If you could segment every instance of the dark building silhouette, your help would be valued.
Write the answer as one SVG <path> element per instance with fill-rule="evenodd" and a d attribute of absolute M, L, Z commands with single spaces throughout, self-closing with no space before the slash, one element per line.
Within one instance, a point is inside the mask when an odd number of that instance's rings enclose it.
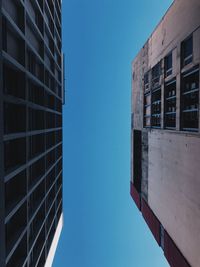
<path fill-rule="evenodd" d="M 153 234 L 158 244 L 162 247 L 165 256 L 172 267 L 200 267 L 199 245 L 200 241 L 200 143 L 200 96 L 199 92 L 200 78 L 200 0 L 175 0 L 169 9 L 132 63 L 132 127 L 131 134 L 132 138 L 131 195 Z"/>
<path fill-rule="evenodd" d="M 61 49 L 62 44 L 61 33 L 61 0 L 0 0 L 0 41 L 0 153 L 0 267 L 47 267 L 51 266 L 52 261 L 62 226 L 62 106 L 64 97 L 63 92 L 63 57 Z"/>

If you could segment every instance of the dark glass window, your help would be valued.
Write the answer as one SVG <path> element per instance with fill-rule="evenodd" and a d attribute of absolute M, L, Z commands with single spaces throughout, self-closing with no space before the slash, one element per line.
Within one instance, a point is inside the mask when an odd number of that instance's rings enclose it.
<path fill-rule="evenodd" d="M 184 66 L 192 62 L 193 58 L 193 37 L 191 36 L 184 41 L 183 40 L 181 48 L 182 54 L 182 66 Z"/>
<path fill-rule="evenodd" d="M 25 98 L 25 76 L 23 72 L 17 71 L 9 66 L 5 64 L 3 66 L 3 85 L 4 93 L 10 95 L 20 98 Z M 12 79 L 9 78 L 12 77 Z"/>
<path fill-rule="evenodd" d="M 26 130 L 26 107 L 25 105 L 21 105 L 10 103 L 4 103 L 4 125 L 4 133 L 8 134 L 11 133 L 22 132 Z"/>
<path fill-rule="evenodd" d="M 161 68 L 161 62 L 159 62 L 159 63 L 155 65 L 152 69 L 152 88 L 154 88 L 160 85 Z"/>
<path fill-rule="evenodd" d="M 165 57 L 165 77 L 166 77 L 172 74 L 172 53 L 169 54 L 169 55 Z"/>
<path fill-rule="evenodd" d="M 7 182 L 5 184 L 5 202 L 6 214 L 7 214 L 15 207 L 17 203 L 19 203 L 26 194 L 26 184 L 27 186 L 26 177 L 26 171 L 22 171 L 22 172 L 18 174 Z"/>
<path fill-rule="evenodd" d="M 144 79 L 144 90 L 147 91 L 149 90 L 149 72 L 147 72 L 146 74 L 145 72 Z"/>
<path fill-rule="evenodd" d="M 176 81 L 175 79 L 165 84 L 165 96 L 164 109 L 164 127 L 168 129 L 175 129 L 176 125 Z"/>
<path fill-rule="evenodd" d="M 198 124 L 199 112 L 199 66 L 196 66 L 196 67 L 187 72 L 182 75 L 181 84 L 181 126 L 182 130 L 193 131 L 198 131 L 199 123 Z"/>
<path fill-rule="evenodd" d="M 4 162 L 5 170 L 6 172 L 11 170 L 12 169 L 17 167 L 20 165 L 24 164 L 26 159 L 26 139 L 24 138 L 19 138 L 21 139 L 16 139 L 9 141 L 4 142 Z"/>
<path fill-rule="evenodd" d="M 7 254 L 10 252 L 14 245 L 16 243 L 23 231 L 26 226 L 27 222 L 27 210 L 26 203 L 24 203 L 17 211 L 7 223 L 5 227 L 6 241 L 6 250 Z M 20 265 L 10 265 L 13 266 L 22 266 Z M 20 256 L 19 258 L 18 260 L 20 260 Z M 19 261 L 16 261 L 16 262 L 17 263 Z"/>
<path fill-rule="evenodd" d="M 151 123 L 152 127 L 160 128 L 161 126 L 161 89 L 159 86 L 159 88 L 153 91 L 152 90 L 151 101 L 152 102 L 151 109 Z"/>

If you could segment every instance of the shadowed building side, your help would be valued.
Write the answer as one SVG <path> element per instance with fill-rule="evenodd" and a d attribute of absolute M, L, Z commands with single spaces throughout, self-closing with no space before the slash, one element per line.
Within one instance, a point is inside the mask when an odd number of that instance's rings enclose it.
<path fill-rule="evenodd" d="M 0 0 L 0 19 L 1 23 L 0 32 L 1 39 L 0 50 L 0 178 L 0 267 L 38 267 L 51 266 L 56 247 L 63 223 L 62 189 L 62 105 L 64 101 L 63 86 L 63 65 L 61 25 L 61 0 L 56 0 Z"/>

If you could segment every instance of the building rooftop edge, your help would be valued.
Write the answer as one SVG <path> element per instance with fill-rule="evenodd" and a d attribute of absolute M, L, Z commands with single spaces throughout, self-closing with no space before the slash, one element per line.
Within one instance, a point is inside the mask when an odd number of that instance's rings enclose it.
<path fill-rule="evenodd" d="M 173 0 L 173 1 L 164 14 L 158 23 L 155 27 L 151 34 L 149 36 L 146 40 L 146 41 L 142 47 L 142 49 L 141 47 L 135 56 L 131 61 L 131 66 L 132 66 L 135 60 L 140 53 L 145 44 L 149 41 L 154 33 L 160 25 L 168 13 L 170 9 L 171 9 L 174 4 L 176 0 Z"/>

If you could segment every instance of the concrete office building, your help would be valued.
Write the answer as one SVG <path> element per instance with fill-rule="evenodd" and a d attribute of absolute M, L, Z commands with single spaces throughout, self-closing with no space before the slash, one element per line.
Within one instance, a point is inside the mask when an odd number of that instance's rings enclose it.
<path fill-rule="evenodd" d="M 132 63 L 132 129 L 131 134 L 132 140 L 131 195 L 153 234 L 158 244 L 163 250 L 165 255 L 171 267 L 200 267 L 200 153 L 200 96 L 199 92 L 200 74 L 200 0 L 175 0 Z"/>
<path fill-rule="evenodd" d="M 0 47 L 0 267 L 50 267 L 51 265 L 62 226 L 62 113 L 63 91 L 63 59 L 61 49 L 62 42 L 61 37 L 61 0 L 0 0 L 0 34 L 1 38 Z"/>

